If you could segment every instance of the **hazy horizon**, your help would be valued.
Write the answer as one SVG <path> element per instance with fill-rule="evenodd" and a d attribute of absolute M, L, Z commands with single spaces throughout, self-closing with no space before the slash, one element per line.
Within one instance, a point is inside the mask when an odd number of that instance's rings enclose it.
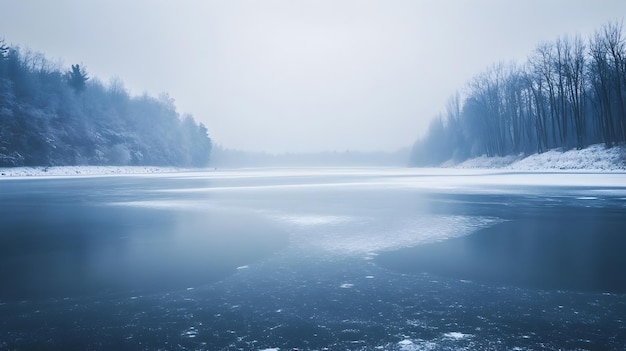
<path fill-rule="evenodd" d="M 191 114 L 206 125 L 213 140 L 225 148 L 273 153 L 337 151 L 394 151 L 410 145 L 423 134 L 430 120 L 444 110 L 447 99 L 471 78 L 498 61 L 523 61 L 540 42 L 553 40 L 562 35 L 586 37 L 610 20 L 622 20 L 618 15 L 626 13 L 626 1 L 529 1 L 505 2 L 493 0 L 443 2 L 409 1 L 262 1 L 197 1 L 175 2 L 142 0 L 129 2 L 113 1 L 85 3 L 73 0 L 50 2 L 8 0 L 0 3 L 0 11 L 7 15 L 0 24 L 0 35 L 10 44 L 44 53 L 50 59 L 61 59 L 65 66 L 79 62 L 90 75 L 106 83 L 117 76 L 132 95 L 168 93 L 174 99 L 179 112 Z"/>

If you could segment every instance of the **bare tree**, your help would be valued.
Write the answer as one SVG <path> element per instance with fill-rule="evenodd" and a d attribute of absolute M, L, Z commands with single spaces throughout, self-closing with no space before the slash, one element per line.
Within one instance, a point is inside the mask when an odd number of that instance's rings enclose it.
<path fill-rule="evenodd" d="M 534 55 L 531 57 L 530 62 L 536 74 L 536 79 L 542 82 L 538 85 L 541 89 L 540 94 L 547 94 L 547 105 L 545 105 L 549 114 L 545 117 L 549 117 L 550 134 L 551 138 L 547 147 L 555 147 L 558 143 L 557 134 L 560 134 L 561 127 L 561 121 L 557 114 L 557 96 L 556 87 L 557 75 L 556 68 L 554 64 L 555 59 L 554 44 L 545 42 L 538 45 Z"/>
<path fill-rule="evenodd" d="M 589 41 L 589 53 L 591 60 L 588 73 L 590 82 L 593 88 L 594 96 L 591 101 L 594 107 L 597 117 L 598 128 L 602 135 L 602 139 L 608 147 L 612 146 L 617 140 L 615 132 L 613 114 L 611 100 L 611 71 L 607 48 L 604 42 L 604 36 L 602 32 L 596 31 Z"/>
<path fill-rule="evenodd" d="M 620 142 L 626 141 L 626 120 L 625 101 L 626 97 L 623 92 L 626 91 L 626 87 L 623 86 L 626 79 L 624 77 L 625 73 L 624 69 L 626 64 L 625 41 L 623 31 L 623 22 L 609 22 L 603 29 L 603 44 L 608 55 L 609 65 L 613 72 L 613 77 L 611 77 L 611 85 L 614 90 L 614 101 L 617 108 L 616 133 Z"/>
<path fill-rule="evenodd" d="M 570 49 L 570 44 L 568 38 L 564 37 L 565 38 L 557 38 L 554 45 L 555 51 L 554 63 L 556 76 L 557 92 L 556 103 L 554 107 L 556 116 L 559 120 L 559 144 L 563 145 L 568 143 L 569 122 L 570 116 L 569 106 L 568 91 L 566 88 L 566 75 L 568 52 Z"/>
<path fill-rule="evenodd" d="M 457 150 L 465 150 L 468 157 L 483 154 L 490 156 L 533 151 L 542 152 L 554 147 L 575 147 L 580 149 L 591 143 L 604 142 L 607 147 L 626 142 L 626 38 L 623 22 L 610 22 L 594 33 L 586 42 L 579 36 L 558 38 L 553 42 L 540 43 L 523 66 L 496 64 L 476 76 L 470 81 L 462 105 L 457 94 L 447 104 L 447 117 L 432 124 L 432 133 L 439 135 L 447 135 L 456 156 L 461 154 Z"/>
<path fill-rule="evenodd" d="M 586 67 L 585 50 L 585 46 L 580 36 L 576 36 L 572 41 L 564 40 L 565 48 L 564 52 L 565 56 L 565 61 L 563 73 L 568 91 L 568 97 L 571 108 L 571 114 L 574 126 L 574 130 L 576 142 L 576 146 L 579 150 L 585 146 L 586 133 L 585 118 L 585 79 L 584 75 Z"/>

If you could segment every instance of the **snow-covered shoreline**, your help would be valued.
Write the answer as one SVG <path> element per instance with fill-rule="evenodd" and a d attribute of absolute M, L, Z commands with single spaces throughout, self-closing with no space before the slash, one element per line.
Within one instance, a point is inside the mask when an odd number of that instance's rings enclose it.
<path fill-rule="evenodd" d="M 460 163 L 447 162 L 441 165 L 442 168 L 468 169 L 493 169 L 519 171 L 560 171 L 621 172 L 626 171 L 626 145 L 619 146 L 608 149 L 601 144 L 597 144 L 581 150 L 570 150 L 564 151 L 559 149 L 551 150 L 541 154 L 534 154 L 529 156 L 479 157 L 464 161 Z M 207 171 L 209 169 L 194 169 L 171 167 L 141 166 L 58 166 L 54 167 L 28 167 L 0 168 L 0 179 L 23 177 L 68 177 L 158 174 Z"/>
<path fill-rule="evenodd" d="M 66 177 L 89 176 L 126 175 L 154 174 L 157 173 L 170 173 L 189 172 L 190 169 L 171 167 L 141 166 L 57 166 L 53 167 L 24 167 L 0 168 L 0 179 L 6 178 L 25 177 Z"/>
<path fill-rule="evenodd" d="M 586 171 L 626 171 L 626 145 L 618 146 L 608 149 L 602 144 L 595 144 L 581 150 L 570 150 L 554 149 L 540 154 L 498 157 L 488 157 L 484 156 L 471 159 L 458 163 L 446 162 L 441 166 L 447 168 L 459 168 L 504 169 L 518 171 L 569 171 L 573 170 Z"/>

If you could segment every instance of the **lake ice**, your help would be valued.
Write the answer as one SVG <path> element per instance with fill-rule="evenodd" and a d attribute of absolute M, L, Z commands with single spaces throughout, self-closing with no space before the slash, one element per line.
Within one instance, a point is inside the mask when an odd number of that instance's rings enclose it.
<path fill-rule="evenodd" d="M 0 291 L 0 332 L 8 337 L 0 342 L 0 349 L 30 348 L 137 349 L 324 349 L 371 350 L 598 348 L 626 348 L 626 326 L 620 319 L 626 311 L 626 299 L 621 292 L 547 289 L 465 275 L 464 271 L 418 270 L 420 262 L 409 259 L 397 270 L 384 257 L 412 248 L 430 248 L 445 255 L 446 243 L 467 238 L 466 245 L 474 245 L 473 235 L 507 223 L 570 212 L 585 219 L 590 232 L 602 227 L 593 222 L 609 218 L 617 224 L 626 219 L 626 173 L 546 173 L 464 170 L 368 168 L 364 169 L 303 169 L 235 170 L 222 172 L 31 179 L 5 179 L 0 182 L 1 255 L 0 276 L 5 282 Z M 623 239 L 617 234 L 607 239 L 618 249 L 626 249 Z M 622 279 L 624 267 L 613 267 L 614 272 L 604 279 Z M 526 253 L 541 245 L 542 236 L 532 236 L 539 241 L 525 244 Z M 473 251 L 468 257 L 497 257 L 488 252 Z M 595 248 L 582 246 L 587 254 Z"/>

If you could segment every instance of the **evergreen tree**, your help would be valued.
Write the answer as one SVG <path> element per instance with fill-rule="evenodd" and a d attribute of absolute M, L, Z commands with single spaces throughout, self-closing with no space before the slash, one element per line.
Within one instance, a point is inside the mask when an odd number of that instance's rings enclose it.
<path fill-rule="evenodd" d="M 43 55 L 26 50 L 22 52 L 18 47 L 10 48 L 0 39 L 0 167 L 25 166 L 88 165 L 122 165 L 207 166 L 212 144 L 205 127 L 196 123 L 190 115 L 183 119 L 175 109 L 174 100 L 165 95 L 158 99 L 149 96 L 131 97 L 117 80 L 107 87 L 95 79 L 89 79 L 83 67 L 77 64 L 71 66 L 71 70 L 66 72 L 47 61 Z"/>
<path fill-rule="evenodd" d="M 68 83 L 72 88 L 77 93 L 83 92 L 86 86 L 86 83 L 89 78 L 87 74 L 84 69 L 79 66 L 79 64 L 71 65 L 71 71 L 67 72 L 67 79 Z"/>

